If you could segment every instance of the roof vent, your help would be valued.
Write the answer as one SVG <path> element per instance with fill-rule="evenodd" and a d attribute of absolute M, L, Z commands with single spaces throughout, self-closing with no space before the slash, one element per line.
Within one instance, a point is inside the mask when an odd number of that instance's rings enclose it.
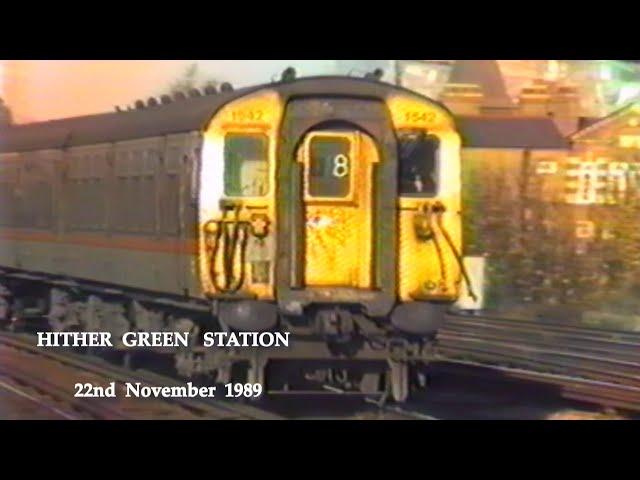
<path fill-rule="evenodd" d="M 297 75 L 295 68 L 291 67 L 287 67 L 283 72 L 281 77 L 281 81 L 284 82 L 291 82 L 295 80 Z"/>
<path fill-rule="evenodd" d="M 202 95 L 199 89 L 195 88 L 191 88 L 189 92 L 189 96 L 192 98 L 200 97 Z"/>
<path fill-rule="evenodd" d="M 213 95 L 217 94 L 217 90 L 214 84 L 209 84 L 204 87 L 204 91 L 205 95 Z"/>
<path fill-rule="evenodd" d="M 225 82 L 220 86 L 221 93 L 222 92 L 226 93 L 234 91 L 234 88 L 231 83 Z"/>
<path fill-rule="evenodd" d="M 175 101 L 182 101 L 186 99 L 186 95 L 181 91 L 176 91 L 178 92 L 174 92 L 173 97 Z"/>
<path fill-rule="evenodd" d="M 378 68 L 371 72 L 367 73 L 365 76 L 366 79 L 378 81 L 382 80 L 384 73 L 385 73 L 383 69 L 379 68 Z"/>
<path fill-rule="evenodd" d="M 147 102 L 147 106 L 150 107 L 155 107 L 159 104 L 156 98 L 154 97 L 150 97 Z"/>
<path fill-rule="evenodd" d="M 135 105 L 135 107 L 137 110 L 141 110 L 145 108 L 145 105 L 143 101 L 141 100 L 136 100 Z"/>
<path fill-rule="evenodd" d="M 161 96 L 161 102 L 164 106 L 165 105 L 172 103 L 172 100 L 170 96 L 166 94 L 165 94 Z"/>

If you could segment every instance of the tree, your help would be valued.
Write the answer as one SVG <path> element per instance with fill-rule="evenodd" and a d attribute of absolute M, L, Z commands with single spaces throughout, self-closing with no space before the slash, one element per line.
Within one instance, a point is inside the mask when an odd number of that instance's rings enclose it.
<path fill-rule="evenodd" d="M 204 88 L 208 86 L 218 87 L 220 82 L 211 78 L 201 78 L 198 63 L 193 63 L 186 68 L 180 77 L 171 84 L 168 90 L 169 94 L 173 95 L 179 92 L 188 92 L 193 89 L 200 87 Z"/>
<path fill-rule="evenodd" d="M 11 125 L 13 122 L 13 118 L 12 113 L 8 105 L 5 104 L 3 99 L 0 97 L 0 127 L 5 126 Z"/>

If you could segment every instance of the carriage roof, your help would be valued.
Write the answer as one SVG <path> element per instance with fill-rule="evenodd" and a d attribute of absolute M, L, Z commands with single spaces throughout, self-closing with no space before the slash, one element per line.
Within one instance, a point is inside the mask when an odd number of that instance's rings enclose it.
<path fill-rule="evenodd" d="M 266 84 L 234 91 L 188 98 L 154 106 L 146 106 L 142 109 L 138 109 L 11 126 L 0 129 L 0 153 L 48 150 L 108 143 L 197 131 L 203 130 L 216 111 L 230 101 L 255 91 L 269 88 L 276 90 L 288 98 L 306 95 L 336 95 L 384 98 L 392 91 L 401 90 L 414 97 L 420 97 L 417 93 L 388 84 L 373 80 L 351 77 L 309 77 L 290 82 Z M 443 105 L 425 97 L 421 97 L 441 107 L 445 111 L 449 111 Z"/>

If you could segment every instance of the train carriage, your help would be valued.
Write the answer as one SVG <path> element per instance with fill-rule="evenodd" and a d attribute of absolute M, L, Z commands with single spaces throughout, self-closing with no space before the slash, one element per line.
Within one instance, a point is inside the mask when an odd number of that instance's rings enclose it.
<path fill-rule="evenodd" d="M 209 374 L 221 382 L 244 364 L 249 380 L 269 383 L 269 364 L 301 365 L 321 361 L 325 373 L 340 365 L 343 383 L 367 389 L 368 373 L 351 378 L 351 364 L 383 362 L 396 400 L 406 400 L 412 366 L 428 362 L 432 343 L 446 308 L 458 299 L 465 274 L 461 256 L 460 140 L 452 115 L 439 103 L 406 90 L 371 79 L 321 77 L 296 80 L 289 77 L 279 82 L 242 90 L 203 95 L 194 90 L 188 98 L 152 100 L 130 111 L 0 128 L 0 262 L 4 321 L 36 312 L 45 315 L 56 330 L 188 330 L 194 333 L 215 330 L 260 332 L 278 330 L 293 334 L 289 349 L 203 349 L 198 343 L 175 353 L 177 369 L 185 375 Z"/>

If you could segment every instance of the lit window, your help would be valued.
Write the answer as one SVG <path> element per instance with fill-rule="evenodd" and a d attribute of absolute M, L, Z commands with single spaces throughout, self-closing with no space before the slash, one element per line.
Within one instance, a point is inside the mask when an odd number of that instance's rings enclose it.
<path fill-rule="evenodd" d="M 575 235 L 577 239 L 593 239 L 595 235 L 595 224 L 590 221 L 577 221 L 576 224 Z"/>
<path fill-rule="evenodd" d="M 557 173 L 558 168 L 557 167 L 557 162 L 553 161 L 539 161 L 537 165 L 536 172 L 538 174 L 553 174 Z"/>
<path fill-rule="evenodd" d="M 567 172 L 567 195 L 566 202 L 576 204 L 606 204 L 613 205 L 624 201 L 627 190 L 631 188 L 629 182 L 633 181 L 634 165 L 624 162 L 612 162 L 605 158 L 601 158 L 597 161 L 579 162 L 571 162 Z"/>
<path fill-rule="evenodd" d="M 225 138 L 225 147 L 224 151 L 225 167 L 224 175 L 225 187 L 225 195 L 233 197 L 258 197 L 266 195 L 269 189 L 268 152 L 268 137 L 263 134 L 228 134 Z"/>
<path fill-rule="evenodd" d="M 627 189 L 629 165 L 623 162 L 611 162 L 609 165 L 606 188 L 607 196 L 607 203 L 611 204 L 615 204 L 623 200 Z"/>
<path fill-rule="evenodd" d="M 573 192 L 567 196 L 567 203 L 580 204 L 595 204 L 598 200 L 597 190 L 601 182 L 601 168 L 602 162 L 578 162 L 572 164 L 567 173 L 569 184 L 568 186 Z"/>
<path fill-rule="evenodd" d="M 620 147 L 625 148 L 640 148 L 640 135 L 620 135 L 619 140 Z"/>

